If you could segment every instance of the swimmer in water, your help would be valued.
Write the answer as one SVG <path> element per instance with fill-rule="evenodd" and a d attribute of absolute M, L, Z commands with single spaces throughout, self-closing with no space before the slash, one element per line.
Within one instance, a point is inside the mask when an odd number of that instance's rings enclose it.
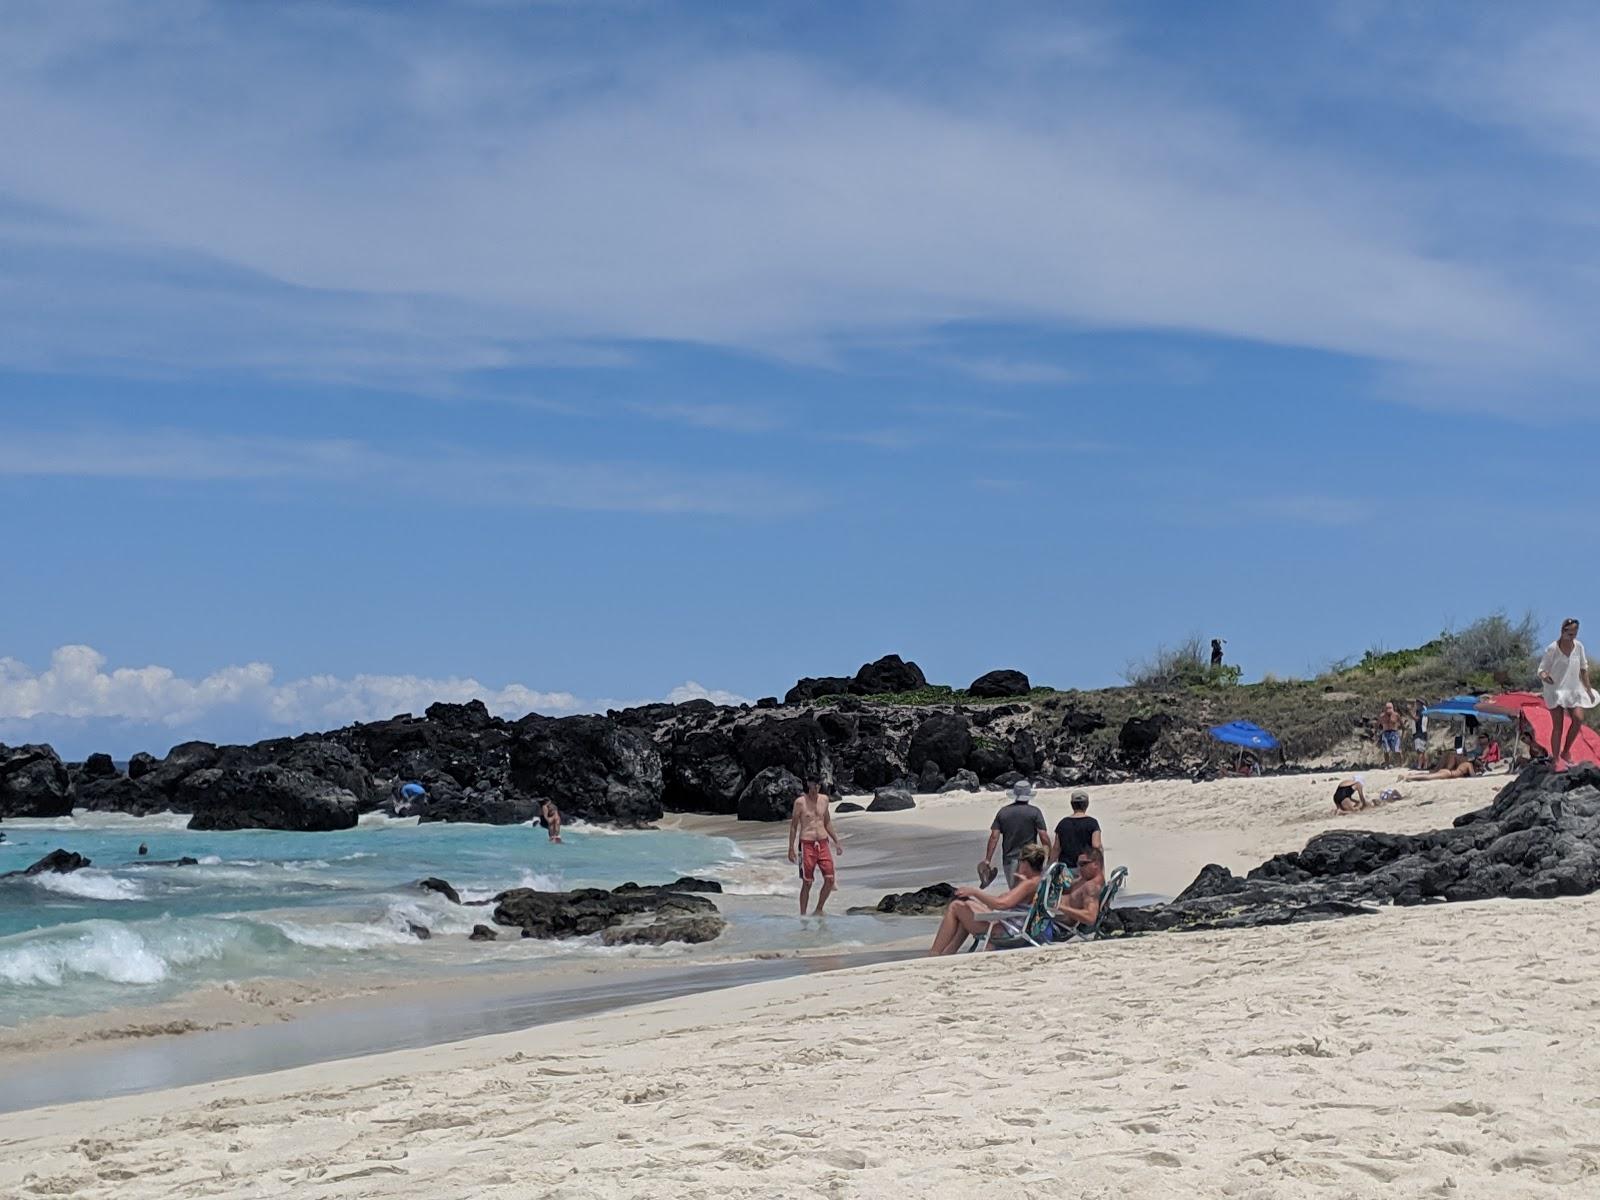
<path fill-rule="evenodd" d="M 563 841 L 560 834 L 562 820 L 560 812 L 552 801 L 547 799 L 541 801 L 539 818 L 541 824 L 547 830 L 550 842 L 559 844 Z"/>

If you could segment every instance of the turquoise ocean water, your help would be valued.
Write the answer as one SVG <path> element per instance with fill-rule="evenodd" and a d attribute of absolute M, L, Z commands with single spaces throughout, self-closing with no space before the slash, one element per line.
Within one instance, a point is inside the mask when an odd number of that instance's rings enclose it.
<path fill-rule="evenodd" d="M 0 1025 L 48 1015 L 73 1015 L 165 1000 L 193 988 L 265 977 L 307 979 L 342 973 L 414 977 L 437 971 L 528 969 L 576 955 L 683 956 L 685 947 L 608 949 L 593 938 L 554 943 L 503 935 L 496 943 L 470 943 L 465 936 L 475 922 L 489 923 L 490 907 L 458 906 L 414 886 L 430 874 L 449 880 L 469 901 L 518 885 L 550 889 L 666 882 L 687 874 L 717 878 L 729 889 L 735 925 L 715 946 L 725 952 L 874 942 L 886 936 L 873 918 L 830 918 L 830 930 L 803 927 L 773 904 L 740 906 L 734 896 L 779 896 L 793 891 L 788 864 L 747 862 L 731 840 L 673 831 L 618 831 L 569 824 L 558 847 L 537 826 L 422 825 L 371 815 L 356 829 L 337 833 L 189 832 L 183 815 L 131 818 L 118 814 L 79 814 L 71 819 L 6 821 L 0 872 L 24 868 L 57 846 L 86 855 L 95 865 L 79 872 L 0 881 Z M 197 857 L 200 866 L 154 866 L 136 854 L 144 841 L 151 860 Z M 412 922 L 429 927 L 434 937 L 421 942 L 407 929 Z"/>

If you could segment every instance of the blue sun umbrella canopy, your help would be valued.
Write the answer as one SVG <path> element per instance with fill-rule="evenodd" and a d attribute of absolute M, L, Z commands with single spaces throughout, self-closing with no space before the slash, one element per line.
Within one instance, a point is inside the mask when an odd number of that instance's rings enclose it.
<path fill-rule="evenodd" d="M 1279 740 L 1272 734 L 1259 726 L 1247 721 L 1235 721 L 1213 727 L 1209 731 L 1212 737 L 1223 743 L 1251 749 L 1271 750 L 1279 747 Z"/>
<path fill-rule="evenodd" d="M 1424 708 L 1424 716 L 1457 719 L 1471 717 L 1484 721 L 1510 721 L 1510 717 L 1502 713 L 1491 711 L 1486 711 L 1478 706 L 1485 703 L 1483 698 L 1473 695 L 1460 695 Z"/>

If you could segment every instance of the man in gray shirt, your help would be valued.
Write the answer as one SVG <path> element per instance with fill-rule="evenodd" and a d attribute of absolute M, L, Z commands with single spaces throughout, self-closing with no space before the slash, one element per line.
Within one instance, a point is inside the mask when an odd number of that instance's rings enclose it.
<path fill-rule="evenodd" d="M 979 865 L 980 881 L 987 874 L 997 846 L 1001 846 L 1003 866 L 1008 886 L 1015 886 L 1018 862 L 1023 849 L 1034 841 L 1048 843 L 1048 827 L 1043 813 L 1031 802 L 1035 791 L 1027 781 L 1018 781 L 1011 789 L 1012 801 L 998 811 L 992 824 L 985 854 Z"/>

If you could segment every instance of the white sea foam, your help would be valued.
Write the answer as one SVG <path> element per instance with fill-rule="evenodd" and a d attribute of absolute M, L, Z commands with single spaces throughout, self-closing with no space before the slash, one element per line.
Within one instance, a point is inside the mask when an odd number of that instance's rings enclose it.
<path fill-rule="evenodd" d="M 715 864 L 705 871 L 705 875 L 722 883 L 725 893 L 732 895 L 753 896 L 786 895 L 794 893 L 797 889 L 794 867 L 788 863 L 781 864 L 766 860 L 746 860 L 726 861 Z"/>
<path fill-rule="evenodd" d="M 383 947 L 404 945 L 418 940 L 407 930 L 384 924 L 345 922 L 306 923 L 286 921 L 268 922 L 292 942 L 303 947 L 321 950 L 348 951 L 366 951 Z"/>
<path fill-rule="evenodd" d="M 91 977 L 122 984 L 153 984 L 165 980 L 173 967 L 222 956 L 232 938 L 228 932 L 209 925 L 159 922 L 137 925 L 111 921 L 90 921 L 74 927 L 78 932 L 64 937 L 55 932 L 10 940 L 13 944 L 0 947 L 0 982 L 21 986 L 60 987 L 76 977 Z"/>
<path fill-rule="evenodd" d="M 34 886 L 59 895 L 85 899 L 108 901 L 143 899 L 145 891 L 135 882 L 119 878 L 106 872 L 91 868 L 69 873 L 45 872 L 29 878 Z"/>
<path fill-rule="evenodd" d="M 363 828 L 371 828 L 378 829 L 400 827 L 414 827 L 420 823 L 420 816 L 397 817 L 384 812 L 372 812 L 359 815 L 358 825 Z"/>
<path fill-rule="evenodd" d="M 166 812 L 141 817 L 119 812 L 96 812 L 84 809 L 75 809 L 70 817 L 35 818 L 7 818 L 6 827 L 21 830 L 31 830 L 86 833 L 124 830 L 138 832 L 187 830 L 191 814 Z"/>
<path fill-rule="evenodd" d="M 559 873 L 555 874 L 536 872 L 529 868 L 522 868 L 518 882 L 515 886 L 542 891 L 560 891 L 564 890 L 563 878 Z"/>

